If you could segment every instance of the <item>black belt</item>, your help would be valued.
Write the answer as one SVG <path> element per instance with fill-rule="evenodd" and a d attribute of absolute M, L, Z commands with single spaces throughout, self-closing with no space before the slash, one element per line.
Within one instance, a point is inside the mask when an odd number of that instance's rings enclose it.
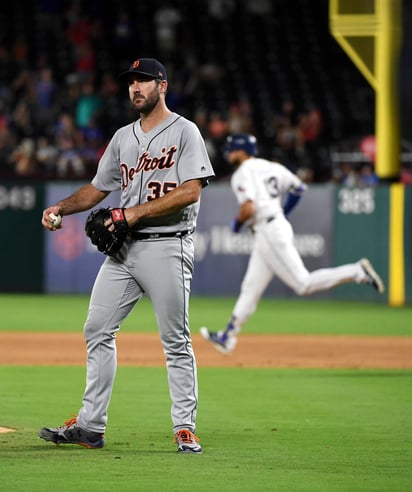
<path fill-rule="evenodd" d="M 269 223 L 273 221 L 276 217 L 277 216 L 270 216 L 268 217 L 264 219 L 263 218 L 264 222 L 265 223 Z M 252 233 L 255 233 L 255 226 L 251 226 L 250 229 Z"/>
<path fill-rule="evenodd" d="M 139 232 L 131 230 L 129 233 L 130 237 L 135 240 L 154 239 L 172 237 L 176 237 L 180 238 L 193 233 L 195 229 L 194 228 L 189 230 L 169 232 L 153 232 L 149 233 Z"/>

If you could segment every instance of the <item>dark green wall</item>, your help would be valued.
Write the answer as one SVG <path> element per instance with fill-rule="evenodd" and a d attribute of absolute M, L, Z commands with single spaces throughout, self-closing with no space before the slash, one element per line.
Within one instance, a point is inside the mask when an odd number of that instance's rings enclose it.
<path fill-rule="evenodd" d="M 0 182 L 0 217 L 1 229 L 0 254 L 2 261 L 0 280 L 0 291 L 7 292 L 41 292 L 43 288 L 43 269 L 44 261 L 43 228 L 41 224 L 41 219 L 44 201 L 44 184 L 31 184 L 27 182 Z"/>
<path fill-rule="evenodd" d="M 335 265 L 354 262 L 363 257 L 367 257 L 372 263 L 386 285 L 388 281 L 389 207 L 389 187 L 383 187 L 359 189 L 341 188 L 336 188 L 334 232 L 335 244 Z M 387 300 L 387 293 L 382 297 L 372 289 L 366 289 L 355 284 L 349 284 L 337 288 L 334 292 L 334 298 L 369 300 Z"/>
<path fill-rule="evenodd" d="M 388 302 L 389 255 L 390 207 L 390 187 L 382 185 L 376 188 L 354 190 L 342 188 L 336 188 L 334 232 L 335 244 L 335 263 L 340 264 L 355 261 L 360 256 L 367 256 L 372 262 L 381 276 L 387 288 L 385 295 L 380 296 L 370 289 L 362 289 L 353 284 L 340 287 L 334 291 L 334 298 L 369 300 L 381 300 Z M 409 305 L 412 301 L 412 187 L 405 187 L 404 219 L 405 301 Z"/>

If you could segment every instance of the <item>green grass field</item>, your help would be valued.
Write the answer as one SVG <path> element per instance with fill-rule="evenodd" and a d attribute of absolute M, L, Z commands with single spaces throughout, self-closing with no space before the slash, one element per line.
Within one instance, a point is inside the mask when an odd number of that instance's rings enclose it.
<path fill-rule="evenodd" d="M 182 456 L 177 454 L 172 439 L 169 398 L 165 368 L 119 367 L 109 411 L 109 423 L 106 434 L 107 444 L 102 450 L 89 450 L 76 446 L 55 446 L 37 438 L 39 427 L 59 425 L 78 410 L 84 386 L 85 367 L 3 367 L 0 360 L 0 426 L 16 428 L 16 433 L 0 434 L 0 490 L 9 491 L 168 491 L 265 491 L 294 492 L 373 491 L 402 492 L 412 491 L 412 370 L 346 370 L 217 368 L 199 368 L 199 387 L 200 395 L 197 431 L 204 449 L 202 456 Z M 300 300 L 264 300 L 245 328 L 249 333 L 287 333 L 387 335 L 412 336 L 411 307 L 395 308 L 375 304 Z M 81 331 L 88 304 L 88 296 L 0 295 L 0 331 Z M 204 323 L 217 328 L 227 320 L 234 299 L 193 298 L 191 308 L 191 324 L 194 331 Z M 123 330 L 147 332 L 156 330 L 150 303 L 143 300 L 123 326 Z"/>
<path fill-rule="evenodd" d="M 302 334 L 412 335 L 412 306 L 394 308 L 387 305 L 362 302 L 354 302 L 305 299 L 273 300 L 265 298 L 260 303 L 256 311 L 245 327 L 245 332 L 252 333 Z M 87 312 L 89 297 L 84 295 L 73 296 L 65 295 L 26 295 L 0 294 L 0 331 L 14 331 L 77 332 L 81 331 Z M 224 327 L 236 299 L 226 298 L 192 297 L 190 309 L 190 319 L 193 332 L 197 331 L 200 326 L 209 326 L 214 329 Z M 143 297 L 121 328 L 126 332 L 157 332 L 154 314 L 149 300 Z"/>

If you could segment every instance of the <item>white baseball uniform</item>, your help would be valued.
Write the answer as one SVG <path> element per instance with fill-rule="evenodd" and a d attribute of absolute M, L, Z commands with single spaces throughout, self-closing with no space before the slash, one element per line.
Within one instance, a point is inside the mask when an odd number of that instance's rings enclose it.
<path fill-rule="evenodd" d="M 362 282 L 366 280 L 366 274 L 359 263 L 349 264 L 333 268 L 321 269 L 311 272 L 307 270 L 295 245 L 292 226 L 283 213 L 282 200 L 288 191 L 305 186 L 298 177 L 281 164 L 260 158 L 250 157 L 239 166 L 231 177 L 231 187 L 240 205 L 249 200 L 254 201 L 256 208 L 256 215 L 250 225 L 254 233 L 253 247 L 237 301 L 232 312 L 234 326 L 239 330 L 255 310 L 258 302 L 272 278 L 276 275 L 299 295 L 307 295 L 319 291 L 326 290 L 347 282 Z"/>

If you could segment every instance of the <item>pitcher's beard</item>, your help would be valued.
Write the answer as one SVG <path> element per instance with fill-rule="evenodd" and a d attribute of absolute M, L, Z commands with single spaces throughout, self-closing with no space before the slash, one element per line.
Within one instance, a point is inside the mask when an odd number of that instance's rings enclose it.
<path fill-rule="evenodd" d="M 154 109 L 157 104 L 159 100 L 159 98 L 148 99 L 143 97 L 144 96 L 138 96 L 134 98 L 133 99 L 133 105 L 138 112 L 145 114 L 149 113 Z"/>

